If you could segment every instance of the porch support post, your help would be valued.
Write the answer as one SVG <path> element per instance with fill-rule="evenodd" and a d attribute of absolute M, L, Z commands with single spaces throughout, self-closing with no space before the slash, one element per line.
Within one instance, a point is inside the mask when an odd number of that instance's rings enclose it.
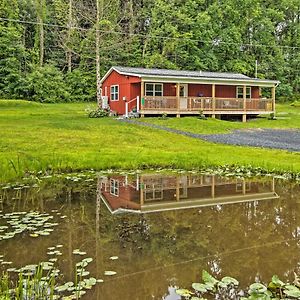
<path fill-rule="evenodd" d="M 179 179 L 177 175 L 176 180 L 176 201 L 180 201 L 180 190 Z"/>
<path fill-rule="evenodd" d="M 177 117 L 180 117 L 180 83 L 177 83 L 176 86 L 176 102 L 177 104 L 176 103 L 177 107 Z"/>
<path fill-rule="evenodd" d="M 143 206 L 144 204 L 144 185 L 143 178 L 141 175 L 140 182 L 140 190 L 139 188 L 140 194 L 140 205 Z"/>
<path fill-rule="evenodd" d="M 243 195 L 246 195 L 246 182 L 244 178 L 243 180 L 242 187 L 242 191 Z"/>
<path fill-rule="evenodd" d="M 141 108 L 143 111 L 144 107 L 144 100 L 145 102 L 144 98 L 145 94 L 144 96 L 145 93 L 144 91 L 145 85 L 145 84 L 143 80 L 141 80 Z"/>
<path fill-rule="evenodd" d="M 273 176 L 272 185 L 272 192 L 275 193 L 275 179 Z"/>
<path fill-rule="evenodd" d="M 211 198 L 215 198 L 215 175 L 212 175 L 211 188 Z"/>
<path fill-rule="evenodd" d="M 243 107 L 244 113 L 242 117 L 242 122 L 246 122 L 247 118 L 246 112 L 247 108 L 247 86 L 245 85 L 243 85 Z"/>
<path fill-rule="evenodd" d="M 215 118 L 216 116 L 214 112 L 215 112 L 216 106 L 216 102 L 215 95 L 216 85 L 214 84 L 212 84 L 212 112 L 213 110 L 212 118 Z"/>
<path fill-rule="evenodd" d="M 276 92 L 275 88 L 276 89 L 274 85 L 272 88 L 272 110 L 274 114 L 275 112 L 275 97 L 276 99 L 275 90 Z"/>

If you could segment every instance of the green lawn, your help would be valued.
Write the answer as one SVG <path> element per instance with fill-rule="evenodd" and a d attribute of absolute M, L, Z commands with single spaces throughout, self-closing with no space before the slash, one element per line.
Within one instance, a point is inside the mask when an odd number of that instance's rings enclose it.
<path fill-rule="evenodd" d="M 184 168 L 188 169 L 207 166 L 232 165 L 240 165 L 256 167 L 262 167 L 269 170 L 300 172 L 300 157 L 298 153 L 289 153 L 284 151 L 257 149 L 259 148 L 229 146 L 214 144 L 154 129 L 118 122 L 110 118 L 100 119 L 88 119 L 84 110 L 88 104 L 43 104 L 21 101 L 8 101 L 0 100 L 0 127 L 1 131 L 0 148 L 0 183 L 22 176 L 27 171 L 35 171 L 48 169 L 72 171 L 92 168 L 97 169 L 120 168 L 165 167 Z M 281 105 L 280 112 L 287 112 L 290 119 L 284 119 L 275 121 L 261 120 L 255 121 L 245 124 L 213 120 L 202 121 L 197 119 L 191 118 L 160 120 L 146 119 L 148 121 L 195 132 L 224 132 L 235 128 L 254 127 L 300 127 L 300 109 Z"/>
<path fill-rule="evenodd" d="M 225 133 L 235 129 L 256 128 L 300 128 L 300 106 L 295 107 L 288 104 L 276 104 L 277 112 L 277 120 L 268 120 L 268 115 L 259 118 L 253 119 L 249 119 L 247 123 L 227 121 L 214 120 L 210 118 L 206 120 L 200 120 L 194 117 L 176 118 L 168 118 L 164 120 L 156 118 L 148 118 L 140 119 L 144 122 L 148 122 L 161 125 L 167 126 L 167 127 L 179 129 L 195 133 Z"/>

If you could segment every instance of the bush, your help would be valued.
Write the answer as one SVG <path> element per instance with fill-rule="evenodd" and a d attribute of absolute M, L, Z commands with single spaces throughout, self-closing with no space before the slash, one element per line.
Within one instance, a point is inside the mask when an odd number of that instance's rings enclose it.
<path fill-rule="evenodd" d="M 93 73 L 89 72 L 85 72 L 81 70 L 77 69 L 65 75 L 67 87 L 69 91 L 70 96 L 70 100 L 73 102 L 92 102 L 96 100 L 95 76 Z"/>
<path fill-rule="evenodd" d="M 298 107 L 300 107 L 300 101 L 294 101 L 292 104 L 291 102 L 291 106 Z"/>
<path fill-rule="evenodd" d="M 27 79 L 27 83 L 28 97 L 34 101 L 47 103 L 68 102 L 70 101 L 70 95 L 62 73 L 56 67 L 48 65 L 44 65 L 46 66 L 36 68 L 28 75 Z"/>
<path fill-rule="evenodd" d="M 108 109 L 104 109 L 97 107 L 99 108 L 94 109 L 88 108 L 86 110 L 88 113 L 88 117 L 91 118 L 99 118 L 108 117 L 110 114 L 110 110 Z"/>
<path fill-rule="evenodd" d="M 157 119 L 162 120 L 166 120 L 168 117 L 167 113 L 162 113 L 162 115 Z"/>
<path fill-rule="evenodd" d="M 207 120 L 207 118 L 204 114 L 202 110 L 199 111 L 198 119 L 205 120 Z"/>

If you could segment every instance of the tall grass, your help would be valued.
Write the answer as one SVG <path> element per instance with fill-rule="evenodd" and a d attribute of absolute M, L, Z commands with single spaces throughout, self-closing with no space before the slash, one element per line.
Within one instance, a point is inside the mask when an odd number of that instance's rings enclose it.
<path fill-rule="evenodd" d="M 43 270 L 42 266 L 38 266 L 37 270 L 33 275 L 29 275 L 25 276 L 22 272 L 20 272 L 16 281 L 14 282 L 12 278 L 7 273 L 3 273 L 0 279 L 0 300 L 13 299 L 19 300 L 34 299 L 47 299 L 51 300 L 54 299 L 55 277 L 53 276 L 49 276 L 43 277 L 44 270 Z"/>

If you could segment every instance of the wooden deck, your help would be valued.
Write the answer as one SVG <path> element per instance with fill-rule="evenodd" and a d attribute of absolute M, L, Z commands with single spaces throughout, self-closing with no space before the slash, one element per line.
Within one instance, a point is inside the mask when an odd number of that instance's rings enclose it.
<path fill-rule="evenodd" d="M 263 98 L 259 99 L 224 98 L 202 97 L 150 97 L 146 96 L 142 99 L 140 111 L 141 116 L 146 115 L 168 114 L 180 116 L 181 115 L 198 115 L 200 111 L 206 115 L 248 115 L 269 114 L 275 111 L 275 104 L 273 99 L 267 99 Z"/>

